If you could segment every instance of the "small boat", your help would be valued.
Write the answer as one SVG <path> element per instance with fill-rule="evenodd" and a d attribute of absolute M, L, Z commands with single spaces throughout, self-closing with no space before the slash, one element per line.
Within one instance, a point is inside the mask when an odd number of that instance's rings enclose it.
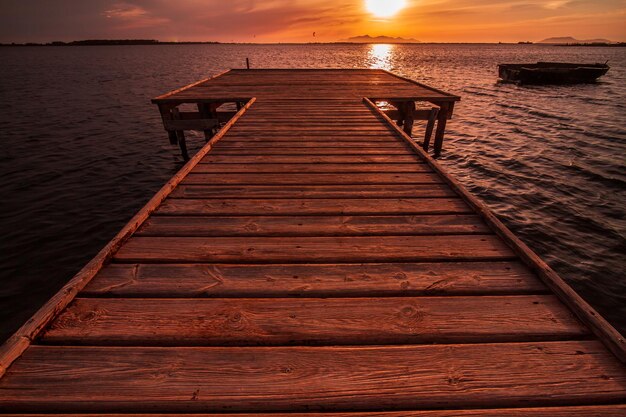
<path fill-rule="evenodd" d="M 501 64 L 498 66 L 499 70 L 499 77 L 505 82 L 512 82 L 520 84 L 562 84 L 593 83 L 600 77 L 606 74 L 610 67 L 606 64 L 583 64 L 569 63 L 539 62 L 535 64 Z"/>

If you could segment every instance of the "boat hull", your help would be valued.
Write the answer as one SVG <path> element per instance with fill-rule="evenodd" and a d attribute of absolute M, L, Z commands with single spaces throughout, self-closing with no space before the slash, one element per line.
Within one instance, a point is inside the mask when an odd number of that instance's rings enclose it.
<path fill-rule="evenodd" d="M 499 65 L 499 75 L 502 80 L 506 82 L 513 82 L 521 84 L 532 84 L 536 85 L 592 83 L 596 82 L 598 78 L 606 74 L 609 70 L 609 66 L 605 64 L 573 64 L 541 62 L 536 64 L 503 64 Z"/>

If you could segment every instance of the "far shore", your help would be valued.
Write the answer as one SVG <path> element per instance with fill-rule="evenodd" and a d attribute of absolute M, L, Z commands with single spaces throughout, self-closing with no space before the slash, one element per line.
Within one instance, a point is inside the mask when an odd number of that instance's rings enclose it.
<path fill-rule="evenodd" d="M 57 41 L 44 43 L 0 43 L 0 47 L 57 47 L 80 46 L 138 46 L 181 45 L 214 45 L 218 44 L 229 45 L 360 45 L 377 44 L 412 45 L 439 45 L 443 44 L 458 45 L 462 44 L 471 45 L 514 45 L 533 46 L 594 47 L 626 47 L 626 42 L 604 43 L 545 43 L 539 42 L 535 43 L 531 42 L 383 42 L 349 42 L 345 41 L 331 42 L 283 42 L 269 43 L 235 42 L 197 41 L 179 42 L 175 42 L 152 40 L 130 39 L 128 40 L 85 40 L 66 42 Z"/>

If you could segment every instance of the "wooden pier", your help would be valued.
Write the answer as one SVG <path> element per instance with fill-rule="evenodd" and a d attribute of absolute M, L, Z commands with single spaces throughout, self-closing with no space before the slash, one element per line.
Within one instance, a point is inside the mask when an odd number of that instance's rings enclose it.
<path fill-rule="evenodd" d="M 625 340 L 427 153 L 429 132 L 435 130 L 435 151 L 440 153 L 446 124 L 457 97 L 379 70 L 235 70 L 155 99 L 171 140 L 185 148 L 185 130 L 203 130 L 208 142 L 99 254 L 0 349 L 0 413 L 62 415 L 71 413 L 161 415 L 324 417 L 545 416 L 622 416 L 626 414 Z M 425 119 L 424 141 L 408 137 L 418 119 Z M 395 106 L 384 111 L 374 104 L 381 99 Z M 415 109 L 415 102 L 428 102 L 431 109 Z"/>

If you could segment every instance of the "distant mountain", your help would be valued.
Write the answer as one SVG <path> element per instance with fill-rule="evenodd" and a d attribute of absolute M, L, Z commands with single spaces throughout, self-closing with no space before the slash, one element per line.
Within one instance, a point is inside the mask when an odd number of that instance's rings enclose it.
<path fill-rule="evenodd" d="M 372 37 L 369 35 L 365 35 L 348 38 L 341 40 L 338 42 L 353 43 L 360 43 L 377 44 L 400 43 L 421 43 L 418 40 L 410 38 L 394 37 L 382 36 Z"/>
<path fill-rule="evenodd" d="M 581 44 L 602 43 L 612 43 L 612 41 L 605 39 L 594 39 L 582 40 L 576 39 L 572 37 L 554 37 L 548 38 L 543 40 L 537 43 L 550 44 Z"/>

